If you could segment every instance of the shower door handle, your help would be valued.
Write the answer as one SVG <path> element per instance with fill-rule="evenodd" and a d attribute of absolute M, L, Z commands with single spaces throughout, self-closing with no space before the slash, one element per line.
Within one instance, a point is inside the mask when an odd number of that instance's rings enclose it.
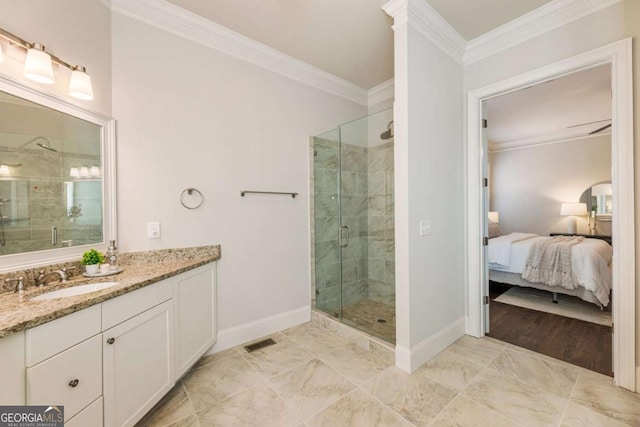
<path fill-rule="evenodd" d="M 52 226 L 51 229 L 51 242 L 52 246 L 58 245 L 57 244 L 57 228 L 56 226 Z"/>
<path fill-rule="evenodd" d="M 349 230 L 348 226 L 344 225 L 340 227 L 340 231 L 339 235 L 340 239 L 340 246 L 343 247 L 347 247 L 349 244 L 349 238 L 350 238 L 349 234 Z M 346 230 L 346 240 L 344 236 Z"/>

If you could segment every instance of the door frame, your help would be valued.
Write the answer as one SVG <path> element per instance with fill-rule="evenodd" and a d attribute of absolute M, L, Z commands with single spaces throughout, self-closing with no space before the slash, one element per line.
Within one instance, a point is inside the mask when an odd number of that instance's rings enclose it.
<path fill-rule="evenodd" d="M 612 262 L 613 281 L 612 316 L 615 329 L 613 336 L 613 357 L 614 381 L 619 386 L 635 392 L 636 386 L 635 345 L 635 285 L 635 258 L 634 195 L 632 38 L 628 38 L 511 78 L 467 92 L 467 123 L 466 192 L 467 216 L 466 220 L 467 298 L 467 334 L 478 337 L 485 336 L 482 276 L 486 275 L 487 265 L 484 261 L 482 244 L 484 216 L 482 209 L 482 166 L 487 154 L 482 150 L 481 137 L 482 101 L 500 95 L 598 65 L 611 64 L 612 84 L 612 126 L 611 130 L 612 152 L 613 213 L 612 232 L 614 256 Z"/>

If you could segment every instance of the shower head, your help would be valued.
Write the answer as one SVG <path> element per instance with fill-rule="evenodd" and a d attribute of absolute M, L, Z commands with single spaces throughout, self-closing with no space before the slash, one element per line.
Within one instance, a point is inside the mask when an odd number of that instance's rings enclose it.
<path fill-rule="evenodd" d="M 47 139 L 47 142 L 43 143 L 36 143 L 36 145 L 40 146 L 40 147 L 52 152 L 57 152 L 57 150 L 51 147 Z"/>
<path fill-rule="evenodd" d="M 17 147 L 9 149 L 0 148 L 0 151 L 5 152 L 15 152 L 20 150 L 28 145 L 33 142 L 39 140 L 43 140 L 43 143 L 35 143 L 40 147 L 52 152 L 57 152 L 57 150 L 51 147 L 50 141 L 46 138 L 41 136 L 37 136 L 25 142 L 21 145 Z"/>
<path fill-rule="evenodd" d="M 380 134 L 380 138 L 383 140 L 386 140 L 391 138 L 394 136 L 394 132 L 393 121 L 390 121 L 388 125 L 387 130 L 386 130 Z"/>

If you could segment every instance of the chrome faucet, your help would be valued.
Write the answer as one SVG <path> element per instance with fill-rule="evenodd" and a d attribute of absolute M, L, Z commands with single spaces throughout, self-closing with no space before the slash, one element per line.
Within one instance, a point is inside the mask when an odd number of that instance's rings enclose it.
<path fill-rule="evenodd" d="M 25 289 L 24 282 L 24 278 L 21 276 L 17 278 L 9 278 L 5 279 L 5 283 L 9 284 L 10 283 L 16 283 L 16 286 L 14 292 L 22 291 Z"/>
<path fill-rule="evenodd" d="M 46 284 L 46 278 L 52 275 L 58 275 L 61 283 L 66 283 L 68 279 L 67 271 L 75 269 L 75 267 L 68 268 L 64 268 L 61 270 L 53 271 L 46 273 L 44 271 L 40 271 L 38 276 L 35 280 L 35 286 L 42 286 Z"/>

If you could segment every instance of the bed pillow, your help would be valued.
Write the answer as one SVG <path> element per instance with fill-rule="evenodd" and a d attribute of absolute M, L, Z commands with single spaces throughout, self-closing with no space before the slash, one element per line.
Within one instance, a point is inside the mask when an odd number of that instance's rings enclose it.
<path fill-rule="evenodd" d="M 492 238 L 500 236 L 501 232 L 500 231 L 499 225 L 500 224 L 489 221 L 488 226 L 488 230 L 489 238 Z"/>

